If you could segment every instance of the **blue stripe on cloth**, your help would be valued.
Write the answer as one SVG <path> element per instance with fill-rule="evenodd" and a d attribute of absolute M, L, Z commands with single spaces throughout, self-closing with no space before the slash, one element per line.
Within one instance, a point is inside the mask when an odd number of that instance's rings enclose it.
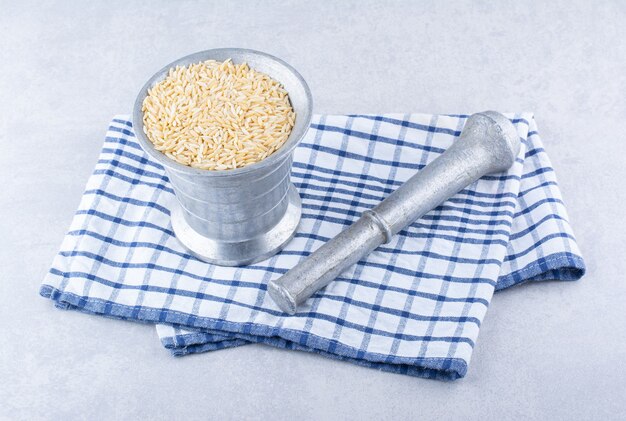
<path fill-rule="evenodd" d="M 524 145 L 513 167 L 507 173 L 484 177 L 424 216 L 308 300 L 298 314 L 286 318 L 267 297 L 267 282 L 280 276 L 361 215 L 448 148 L 461 131 L 468 115 L 385 114 L 381 115 L 315 116 L 310 130 L 294 153 L 292 180 L 302 197 L 303 211 L 299 231 L 283 251 L 268 260 L 240 268 L 225 268 L 204 263 L 189 255 L 174 238 L 168 216 L 175 197 L 162 166 L 148 158 L 134 138 L 131 122 L 124 116 L 113 118 L 98 160 L 71 226 L 39 292 L 58 307 L 116 318 L 156 324 L 161 344 L 176 357 L 255 343 L 315 353 L 381 370 L 441 380 L 453 380 L 465 376 L 479 329 L 494 292 L 526 281 L 578 280 L 586 269 L 570 226 L 555 176 L 531 114 L 510 115 Z"/>

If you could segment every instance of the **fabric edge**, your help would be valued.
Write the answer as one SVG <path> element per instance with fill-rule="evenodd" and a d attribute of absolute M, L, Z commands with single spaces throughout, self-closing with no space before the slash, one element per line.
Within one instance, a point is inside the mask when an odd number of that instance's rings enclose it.
<path fill-rule="evenodd" d="M 556 281 L 576 281 L 583 277 L 586 271 L 586 267 L 582 257 L 572 253 L 566 252 L 561 252 L 546 256 L 533 262 L 525 267 L 506 276 L 498 279 L 495 290 L 497 292 L 510 287 L 532 281 L 534 282 L 551 280 Z"/>
<path fill-rule="evenodd" d="M 229 323 L 228 328 L 241 339 L 248 337 L 253 341 L 280 348 L 313 352 L 327 357 L 351 362 L 355 364 L 385 371 L 438 380 L 454 380 L 464 377 L 467 371 L 467 362 L 458 358 L 411 358 L 386 355 L 362 351 L 309 333 L 305 335 L 300 332 L 290 330 L 288 337 L 276 336 L 274 331 L 264 326 L 238 323 Z M 40 295 L 51 300 L 65 308 L 125 320 L 130 319 L 147 323 L 181 324 L 189 318 L 172 310 L 138 310 L 134 307 L 118 304 L 112 306 L 109 313 L 104 314 L 102 310 L 110 304 L 104 300 L 81 297 L 72 293 L 61 291 L 49 285 L 41 285 Z M 228 342 L 212 348 L 210 344 L 199 344 L 186 349 L 172 348 L 170 352 L 178 356 L 225 348 L 232 343 Z M 224 322 L 207 318 L 195 318 L 194 322 L 198 328 L 214 328 L 218 325 L 223 331 L 226 326 Z M 327 352 L 332 348 L 333 352 Z M 285 328 L 281 332 L 285 333 Z"/>

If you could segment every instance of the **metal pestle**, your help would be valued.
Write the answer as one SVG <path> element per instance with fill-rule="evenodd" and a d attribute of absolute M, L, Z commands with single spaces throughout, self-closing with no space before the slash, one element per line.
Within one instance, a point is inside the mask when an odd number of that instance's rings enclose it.
<path fill-rule="evenodd" d="M 389 242 L 394 235 L 484 175 L 504 171 L 512 166 L 520 148 L 519 137 L 515 128 L 505 116 L 492 110 L 470 115 L 459 138 L 441 155 L 408 180 L 374 208 L 363 212 L 361 218 L 302 261 L 277 280 L 268 282 L 268 293 L 282 310 L 294 315 L 298 306 L 320 289 L 324 287 L 344 271 L 370 253 L 380 245 Z"/>

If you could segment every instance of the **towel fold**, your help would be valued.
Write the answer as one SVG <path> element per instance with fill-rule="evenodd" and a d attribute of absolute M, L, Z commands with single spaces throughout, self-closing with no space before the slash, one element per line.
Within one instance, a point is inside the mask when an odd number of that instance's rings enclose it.
<path fill-rule="evenodd" d="M 467 115 L 390 114 L 386 115 L 316 115 L 305 138 L 295 150 L 292 179 L 302 198 L 302 219 L 295 238 L 276 256 L 246 267 L 232 268 L 209 265 L 189 255 L 173 236 L 168 214 L 175 197 L 162 167 L 144 154 L 135 139 L 128 116 L 117 116 L 110 125 L 101 154 L 67 234 L 39 293 L 61 308 L 156 324 L 161 343 L 175 355 L 215 350 L 255 342 L 316 353 L 383 370 L 424 377 L 450 380 L 464 376 L 493 292 L 525 281 L 576 280 L 584 274 L 584 264 L 571 229 L 551 164 L 542 145 L 532 114 L 508 114 L 523 142 L 517 161 L 507 173 L 485 176 L 420 219 L 308 300 L 295 316 L 285 316 L 267 295 L 266 285 L 345 228 L 449 147 L 460 133 Z"/>

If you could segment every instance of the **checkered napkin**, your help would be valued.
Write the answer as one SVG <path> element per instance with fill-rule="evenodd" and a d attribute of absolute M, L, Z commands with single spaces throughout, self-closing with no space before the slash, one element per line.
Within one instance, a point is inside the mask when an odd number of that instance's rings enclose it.
<path fill-rule="evenodd" d="M 99 159 L 65 239 L 39 292 L 59 307 L 119 318 L 155 323 L 162 342 L 175 355 L 214 350 L 254 342 L 312 352 L 383 370 L 438 379 L 455 379 L 465 375 L 480 326 L 494 291 L 527 281 L 580 279 L 585 269 L 574 238 L 551 165 L 541 143 L 532 114 L 509 115 L 524 142 L 517 160 L 507 174 L 485 176 L 410 226 L 307 301 L 295 316 L 284 316 L 269 298 L 265 286 L 335 235 L 448 148 L 460 132 L 468 116 L 458 115 L 391 114 L 387 115 L 316 115 L 307 135 L 295 151 L 292 179 L 302 198 L 303 216 L 296 236 L 281 253 L 262 262 L 239 268 L 220 267 L 199 261 L 187 253 L 173 236 L 168 212 L 175 198 L 162 167 L 144 154 L 135 140 L 129 119 L 122 115 L 112 121 Z"/>

